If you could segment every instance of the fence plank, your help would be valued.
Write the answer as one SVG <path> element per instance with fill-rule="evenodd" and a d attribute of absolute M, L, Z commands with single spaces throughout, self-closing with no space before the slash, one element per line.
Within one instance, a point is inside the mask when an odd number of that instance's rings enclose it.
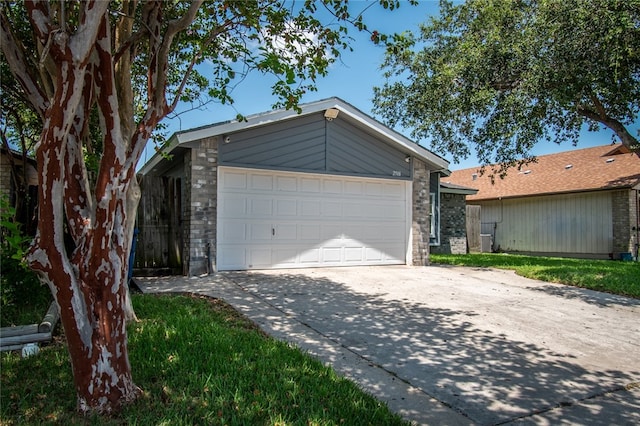
<path fill-rule="evenodd" d="M 477 205 L 466 205 L 466 227 L 468 244 L 470 253 L 476 253 L 481 252 L 481 221 L 480 216 L 481 210 L 481 206 Z"/>

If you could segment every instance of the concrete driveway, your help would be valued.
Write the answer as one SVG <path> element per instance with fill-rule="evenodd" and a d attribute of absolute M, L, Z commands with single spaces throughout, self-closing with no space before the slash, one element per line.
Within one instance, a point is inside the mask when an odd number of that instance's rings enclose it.
<path fill-rule="evenodd" d="M 554 424 L 616 425 L 640 424 L 640 301 L 581 289 L 520 278 L 512 272 L 470 268 L 434 266 L 426 267 L 386 266 L 219 273 L 211 277 L 138 280 L 144 291 L 193 291 L 223 298 L 253 320 L 274 337 L 289 341 L 330 364 L 339 372 L 355 380 L 367 391 L 387 402 L 391 409 L 418 424 Z"/>

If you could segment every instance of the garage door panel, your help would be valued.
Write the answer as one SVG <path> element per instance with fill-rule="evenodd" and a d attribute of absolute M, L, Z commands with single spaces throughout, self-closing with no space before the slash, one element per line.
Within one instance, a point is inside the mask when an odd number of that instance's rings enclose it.
<path fill-rule="evenodd" d="M 253 223 L 249 225 L 250 231 L 248 237 L 243 242 L 247 243 L 253 241 L 271 241 L 272 237 L 272 227 L 270 223 Z"/>
<path fill-rule="evenodd" d="M 300 253 L 299 258 L 299 262 L 302 264 L 308 264 L 315 265 L 319 264 L 321 260 L 321 255 L 320 257 L 321 252 L 319 248 L 314 248 L 303 251 L 305 252 Z"/>
<path fill-rule="evenodd" d="M 225 265 L 227 270 L 240 269 L 245 269 L 249 262 L 246 256 L 246 249 L 241 247 L 233 247 L 227 246 L 224 251 L 219 251 L 217 255 L 218 263 L 220 265 Z"/>
<path fill-rule="evenodd" d="M 292 176 L 276 176 L 276 190 L 284 192 L 294 192 L 294 193 L 298 191 L 298 179 Z"/>
<path fill-rule="evenodd" d="M 250 248 L 247 250 L 248 254 L 248 268 L 270 268 L 272 264 L 272 260 L 271 256 L 272 252 L 270 248 Z"/>
<path fill-rule="evenodd" d="M 225 217 L 243 217 L 247 214 L 246 198 L 242 196 L 229 195 L 231 196 L 226 197 L 223 203 L 221 203 L 221 209 Z"/>
<path fill-rule="evenodd" d="M 339 218 L 343 215 L 342 208 L 342 203 L 335 201 L 331 201 L 328 200 L 321 202 L 321 216 Z"/>
<path fill-rule="evenodd" d="M 330 264 L 332 263 L 336 264 L 340 262 L 342 257 L 342 249 L 340 248 L 322 247 L 322 253 L 321 262 Z"/>
<path fill-rule="evenodd" d="M 408 237 L 407 212 L 408 183 L 375 179 L 219 167 L 218 243 L 217 250 L 218 269 L 260 269 L 323 266 L 393 264 L 405 264 Z"/>
<path fill-rule="evenodd" d="M 344 252 L 344 258 L 346 262 L 362 262 L 364 259 L 364 247 L 345 247 Z"/>
<path fill-rule="evenodd" d="M 298 241 L 298 226 L 294 224 L 278 224 L 274 226 L 273 239 L 279 241 L 289 241 L 294 242 Z"/>
<path fill-rule="evenodd" d="M 353 181 L 346 181 L 344 187 L 344 193 L 349 195 L 360 196 L 363 194 L 364 184 L 363 182 Z"/>
<path fill-rule="evenodd" d="M 401 226 L 389 226 L 375 227 L 371 226 L 367 228 L 368 235 L 372 237 L 377 236 L 378 239 L 385 241 L 391 241 L 395 239 L 405 231 Z"/>
<path fill-rule="evenodd" d="M 349 228 L 342 231 L 341 237 L 347 240 L 362 241 L 366 241 L 368 236 L 367 236 L 365 227 L 361 224 L 357 224 L 349 227 Z"/>
<path fill-rule="evenodd" d="M 363 205 L 359 203 L 355 203 L 345 202 L 344 206 L 343 211 L 344 216 L 352 218 L 362 218 L 365 214 L 364 210 Z"/>
<path fill-rule="evenodd" d="M 247 189 L 247 173 L 241 172 L 227 171 L 221 180 L 221 184 L 227 189 Z"/>
<path fill-rule="evenodd" d="M 384 260 L 384 258 L 383 253 L 379 250 L 374 248 L 368 247 L 366 248 L 365 249 L 365 258 L 367 261 L 374 262 L 380 262 Z"/>
<path fill-rule="evenodd" d="M 246 224 L 241 222 L 235 222 L 229 221 L 224 228 L 221 229 L 222 236 L 225 241 L 247 241 L 247 233 Z"/>
<path fill-rule="evenodd" d="M 276 216 L 298 216 L 298 204 L 297 200 L 293 199 L 286 199 L 282 200 L 276 200 Z"/>
<path fill-rule="evenodd" d="M 342 226 L 339 224 L 320 224 L 320 240 L 328 244 L 333 240 L 340 240 L 342 237 Z"/>
<path fill-rule="evenodd" d="M 299 236 L 301 241 L 311 241 L 315 242 L 320 241 L 321 230 L 320 225 L 316 224 L 300 224 L 300 232 Z"/>
<path fill-rule="evenodd" d="M 251 216 L 256 217 L 273 216 L 273 200 L 270 199 L 256 198 L 253 199 L 249 199 L 250 207 L 249 211 Z"/>
<path fill-rule="evenodd" d="M 258 191 L 265 191 L 265 190 L 269 191 L 273 190 L 273 176 L 269 174 L 262 174 L 259 173 L 255 174 L 250 174 L 250 189 Z"/>
<path fill-rule="evenodd" d="M 301 192 L 303 193 L 307 192 L 308 193 L 319 193 L 321 188 L 321 182 L 317 179 L 302 177 L 300 181 Z"/>
<path fill-rule="evenodd" d="M 299 202 L 301 205 L 301 212 L 302 216 L 313 217 L 317 217 L 321 216 L 321 203 L 317 200 L 300 200 Z"/>
<path fill-rule="evenodd" d="M 271 267 L 290 267 L 295 265 L 298 261 L 299 255 L 297 251 L 297 247 L 274 247 L 272 251 L 272 263 Z"/>
<path fill-rule="evenodd" d="M 329 194 L 342 194 L 343 190 L 343 182 L 342 180 L 327 178 L 323 178 L 323 192 Z"/>

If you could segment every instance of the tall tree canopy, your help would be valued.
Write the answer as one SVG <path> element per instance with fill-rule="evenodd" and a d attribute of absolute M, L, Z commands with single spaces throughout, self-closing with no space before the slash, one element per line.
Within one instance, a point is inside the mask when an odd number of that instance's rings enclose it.
<path fill-rule="evenodd" d="M 639 152 L 638 135 L 628 131 L 628 126 L 637 121 L 640 108 L 640 0 L 469 0 L 461 4 L 441 0 L 441 15 L 422 25 L 418 35 L 407 35 L 402 46 L 389 50 L 384 65 L 387 83 L 375 89 L 374 111 L 391 125 L 411 129 L 414 137 L 430 141 L 434 150 L 453 155 L 454 160 L 465 158 L 473 151 L 484 164 L 513 162 L 528 155 L 533 145 L 543 140 L 576 144 L 584 124 L 594 131 L 606 125 L 628 149 Z"/>
<path fill-rule="evenodd" d="M 272 88 L 277 105 L 294 108 L 304 91 L 313 90 L 315 79 L 327 73 L 328 67 L 348 45 L 347 27 L 366 30 L 361 14 L 353 14 L 346 1 L 222 0 L 217 1 L 105 0 L 24 1 L 0 3 L 0 36 L 3 69 L 10 69 L 15 83 L 3 78 L 3 90 L 26 104 L 41 121 L 42 128 L 35 150 L 39 178 L 37 234 L 28 254 L 29 264 L 50 287 L 60 311 L 71 360 L 80 411 L 111 412 L 140 395 L 132 379 L 127 350 L 126 322 L 132 311 L 128 308 L 127 269 L 139 192 L 135 174 L 136 165 L 157 124 L 182 101 L 192 101 L 204 95 L 222 102 L 232 102 L 231 87 L 247 73 L 256 70 L 274 76 Z M 94 179 L 89 180 L 85 153 L 99 153 Z M 380 0 L 383 7 L 395 8 L 398 1 Z M 383 39 L 374 31 L 371 38 Z M 93 121 L 100 123 L 97 133 Z"/>

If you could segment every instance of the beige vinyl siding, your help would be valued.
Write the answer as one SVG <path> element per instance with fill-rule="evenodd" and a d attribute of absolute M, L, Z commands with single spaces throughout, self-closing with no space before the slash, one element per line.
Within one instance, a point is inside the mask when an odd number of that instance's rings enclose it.
<path fill-rule="evenodd" d="M 494 237 L 494 247 L 506 251 L 514 251 L 548 253 L 587 254 L 608 255 L 613 249 L 612 204 L 610 192 L 600 192 L 523 198 L 509 200 L 482 202 L 481 218 L 483 233 L 491 233 Z"/>

